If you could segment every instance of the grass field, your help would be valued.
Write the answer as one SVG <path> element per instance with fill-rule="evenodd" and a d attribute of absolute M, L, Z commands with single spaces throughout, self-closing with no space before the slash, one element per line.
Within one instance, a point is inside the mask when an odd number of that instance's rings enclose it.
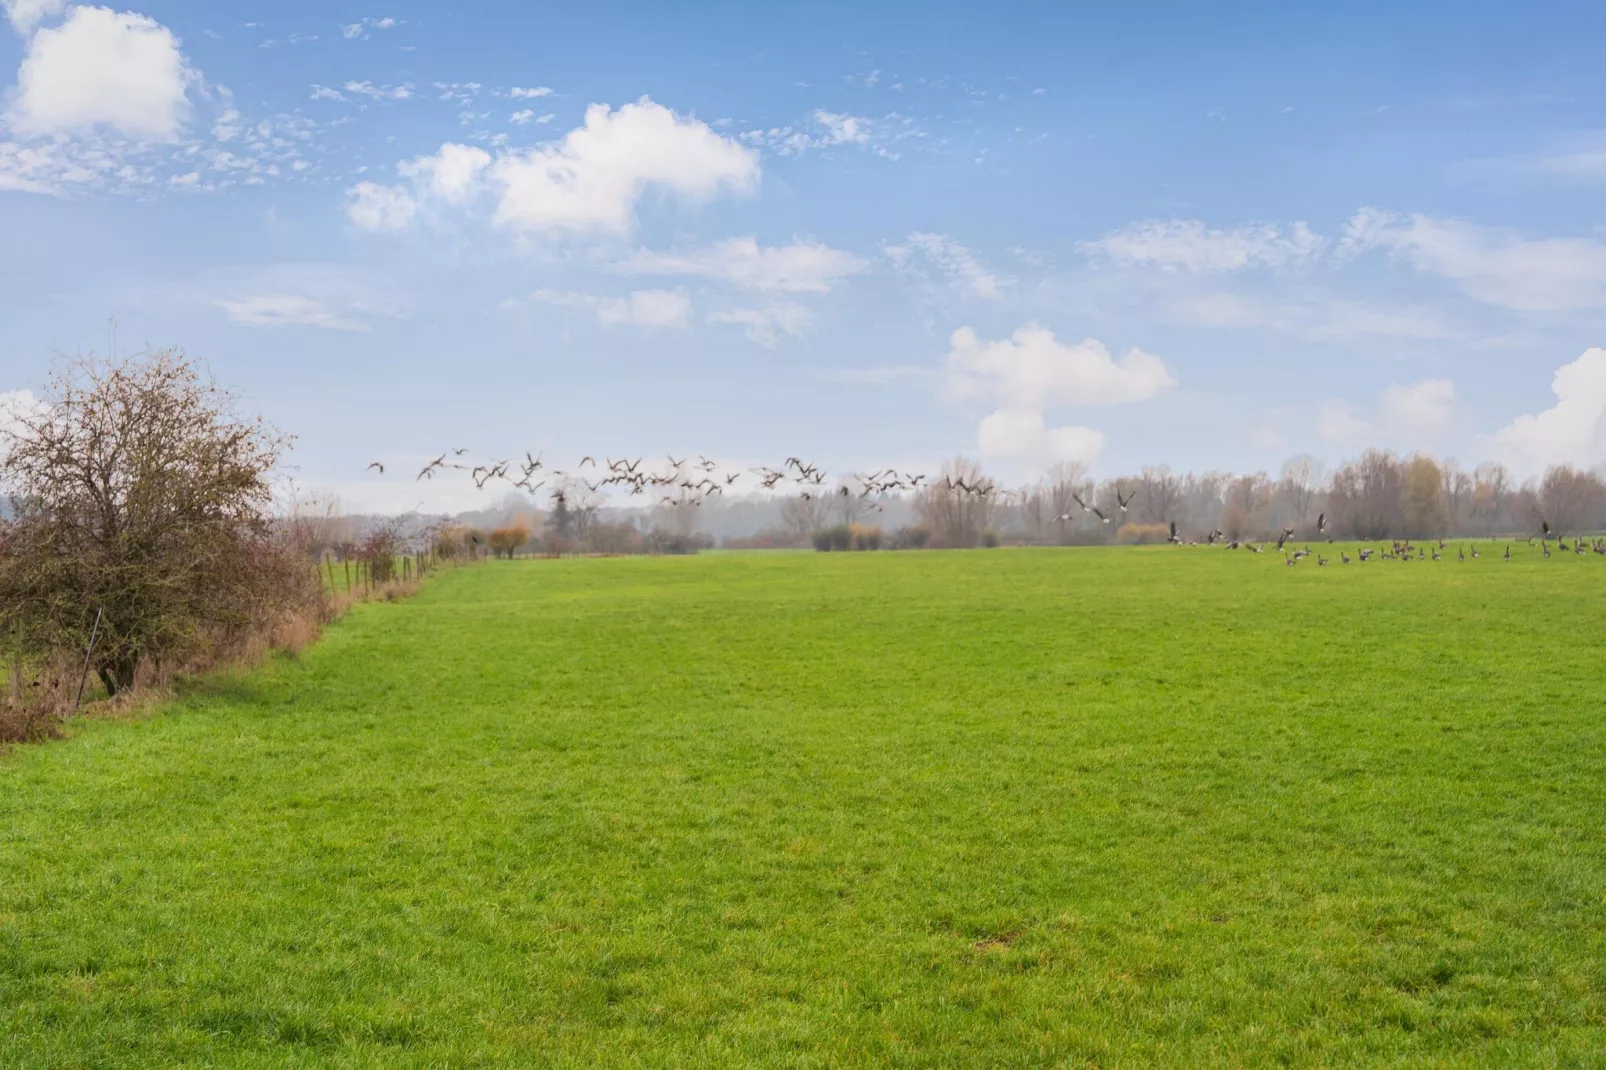
<path fill-rule="evenodd" d="M 0 757 L 0 1066 L 294 1065 L 1330 1065 L 1601 1066 L 1606 1059 L 1606 565 L 1600 557 L 1457 561 L 1286 568 L 1274 556 L 1168 548 L 520 561 L 446 572 L 408 603 L 362 606 L 298 660 L 198 691 L 139 721 L 79 723 L 69 739 Z"/>

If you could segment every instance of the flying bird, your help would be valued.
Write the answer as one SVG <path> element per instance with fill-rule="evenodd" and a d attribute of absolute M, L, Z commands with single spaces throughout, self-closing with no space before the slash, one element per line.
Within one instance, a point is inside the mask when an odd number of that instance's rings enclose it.
<path fill-rule="evenodd" d="M 383 474 L 385 469 L 383 464 L 377 461 L 370 463 L 367 467 L 367 469 L 375 469 L 381 474 Z"/>

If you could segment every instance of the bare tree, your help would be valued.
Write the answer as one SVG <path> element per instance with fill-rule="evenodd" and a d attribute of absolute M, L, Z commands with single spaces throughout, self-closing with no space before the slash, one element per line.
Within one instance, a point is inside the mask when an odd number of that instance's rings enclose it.
<path fill-rule="evenodd" d="M 786 500 L 781 507 L 780 516 L 783 527 L 797 542 L 805 542 L 817 531 L 826 526 L 833 504 L 832 497 L 812 492 L 804 492 Z"/>
<path fill-rule="evenodd" d="M 1487 532 L 1496 531 L 1499 524 L 1508 519 L 1513 482 L 1510 472 L 1504 465 L 1487 462 L 1478 466 L 1474 474 L 1473 499 L 1471 509 L 1472 515 Z"/>
<path fill-rule="evenodd" d="M 996 507 L 997 485 L 984 474 L 976 463 L 961 457 L 945 465 L 941 477 L 921 489 L 915 501 L 916 514 L 931 530 L 936 541 L 947 547 L 961 548 L 977 546 L 993 525 Z"/>
<path fill-rule="evenodd" d="M 1178 519 L 1178 510 L 1182 497 L 1182 484 L 1180 479 L 1173 475 L 1168 466 L 1143 468 L 1139 483 L 1139 503 L 1141 518 L 1148 523 L 1168 523 Z"/>
<path fill-rule="evenodd" d="M 1307 453 L 1289 459 L 1282 467 L 1278 489 L 1279 498 L 1287 507 L 1287 516 L 1283 518 L 1289 527 L 1298 527 L 1306 523 L 1316 509 L 1316 503 L 1326 476 L 1325 466 L 1317 459 Z"/>
<path fill-rule="evenodd" d="M 1329 500 L 1336 528 L 1366 539 L 1380 538 L 1399 533 L 1403 520 L 1403 469 L 1397 459 L 1389 452 L 1373 449 L 1365 452 L 1360 458 L 1340 468 L 1333 476 Z"/>
<path fill-rule="evenodd" d="M 131 688 L 142 662 L 189 655 L 228 636 L 263 626 L 293 600 L 321 596 L 311 561 L 272 537 L 270 474 L 290 440 L 260 420 L 236 415 L 233 398 L 179 352 L 169 351 L 117 361 L 79 360 L 63 366 L 50 378 L 39 410 L 14 413 L 14 422 L 0 429 L 0 478 L 11 497 L 14 515 L 3 527 L 4 553 L 0 555 L 0 605 L 28 649 L 41 656 L 84 647 L 95 618 L 100 617 L 93 665 L 111 695 Z"/>
<path fill-rule="evenodd" d="M 1606 505 L 1606 487 L 1595 473 L 1563 465 L 1551 468 L 1540 483 L 1538 492 L 1539 504 L 1544 517 L 1556 532 L 1576 534 L 1596 526 Z"/>

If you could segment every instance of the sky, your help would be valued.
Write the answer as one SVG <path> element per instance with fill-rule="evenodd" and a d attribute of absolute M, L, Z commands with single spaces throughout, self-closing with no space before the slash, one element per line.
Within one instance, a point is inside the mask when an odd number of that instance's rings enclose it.
<path fill-rule="evenodd" d="M 1606 464 L 1606 93 L 1598 66 L 1606 9 L 1598 3 L 1234 4 L 808 4 L 250 3 L 137 0 L 132 11 L 47 0 L 0 0 L 0 392 L 37 391 L 60 357 L 180 346 L 295 439 L 294 478 L 362 510 L 475 505 L 472 485 L 415 481 L 416 467 L 450 446 L 488 457 L 705 454 L 735 468 L 804 454 L 830 470 L 931 469 L 962 453 L 1005 479 L 1028 480 L 1066 459 L 1109 477 L 1146 466 L 1273 472 L 1295 453 L 1337 463 L 1368 446 L 1506 463 L 1523 476 L 1557 463 Z"/>

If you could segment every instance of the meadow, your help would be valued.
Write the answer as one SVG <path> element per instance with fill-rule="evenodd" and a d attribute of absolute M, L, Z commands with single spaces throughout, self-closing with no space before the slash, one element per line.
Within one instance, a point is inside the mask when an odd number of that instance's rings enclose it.
<path fill-rule="evenodd" d="M 1179 547 L 856 554 L 785 553 L 499 562 L 443 572 L 407 602 L 361 604 L 301 656 L 190 689 L 159 709 L 121 720 L 79 719 L 63 740 L 0 756 L 0 1065 L 813 1066 L 1601 1065 L 1606 1043 L 1606 560 L 1518 549 L 1509 564 L 1486 542 L 1482 560 L 1285 567 L 1277 556 Z"/>

